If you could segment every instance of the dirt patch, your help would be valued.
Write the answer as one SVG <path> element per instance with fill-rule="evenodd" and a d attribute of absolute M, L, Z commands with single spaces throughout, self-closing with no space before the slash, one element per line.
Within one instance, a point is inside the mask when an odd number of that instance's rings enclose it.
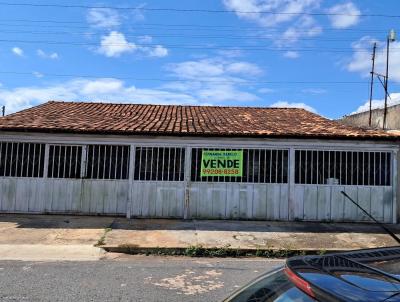
<path fill-rule="evenodd" d="M 224 283 L 218 278 L 222 275 L 222 272 L 213 269 L 200 272 L 195 272 L 191 270 L 186 270 L 181 274 L 168 278 L 164 278 L 158 281 L 153 281 L 151 277 L 148 278 L 144 281 L 159 287 L 162 287 L 171 290 L 177 291 L 178 294 L 189 295 L 203 294 L 223 287 Z"/>

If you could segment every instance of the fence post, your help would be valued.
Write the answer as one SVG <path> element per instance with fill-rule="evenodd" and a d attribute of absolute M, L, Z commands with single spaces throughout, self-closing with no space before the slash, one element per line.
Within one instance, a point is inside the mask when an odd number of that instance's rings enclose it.
<path fill-rule="evenodd" d="M 128 198 L 126 208 L 126 219 L 130 219 L 132 216 L 133 193 L 132 191 L 133 189 L 134 175 L 135 163 L 135 146 L 134 144 L 130 144 L 130 148 L 129 167 L 129 173 Z"/>
<path fill-rule="evenodd" d="M 296 215 L 295 211 L 296 207 L 295 202 L 295 155 L 295 149 L 291 147 L 289 150 L 289 169 L 288 173 L 289 177 L 289 182 L 288 186 L 289 194 L 288 193 L 289 198 L 288 202 L 289 210 L 288 220 L 294 220 Z"/>
<path fill-rule="evenodd" d="M 393 152 L 392 171 L 392 178 L 391 182 L 393 194 L 393 201 L 392 199 L 393 205 L 393 214 L 392 221 L 395 225 L 396 224 L 398 219 L 398 212 L 397 214 L 398 209 L 397 202 L 397 198 L 400 188 L 398 178 L 399 168 L 400 168 L 398 164 L 399 162 L 399 154 L 397 150 Z"/>
<path fill-rule="evenodd" d="M 82 147 L 81 158 L 81 168 L 80 175 L 81 179 L 85 178 L 86 177 L 87 161 L 87 145 L 83 145 Z"/>
<path fill-rule="evenodd" d="M 184 179 L 184 191 L 185 189 L 184 196 L 184 219 L 189 219 L 191 218 L 190 209 L 190 194 L 191 174 L 191 147 L 186 147 L 185 152 L 185 158 Z"/>
<path fill-rule="evenodd" d="M 44 157 L 44 163 L 43 178 L 48 178 L 48 172 L 49 156 L 49 149 L 50 145 L 49 144 L 45 144 Z"/>

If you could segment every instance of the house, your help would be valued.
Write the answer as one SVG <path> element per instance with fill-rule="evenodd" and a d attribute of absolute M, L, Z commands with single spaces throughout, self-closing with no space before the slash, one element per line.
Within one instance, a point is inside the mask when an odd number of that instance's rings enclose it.
<path fill-rule="evenodd" d="M 187 106 L 65 102 L 50 101 L 44 104 L 0 118 L 0 213 L 69 213 L 99 215 L 125 215 L 129 217 L 233 219 L 331 221 L 367 221 L 367 217 L 341 194 L 342 189 L 381 222 L 397 223 L 398 169 L 398 136 L 378 130 L 356 128 L 333 121 L 302 109 L 284 108 Z"/>

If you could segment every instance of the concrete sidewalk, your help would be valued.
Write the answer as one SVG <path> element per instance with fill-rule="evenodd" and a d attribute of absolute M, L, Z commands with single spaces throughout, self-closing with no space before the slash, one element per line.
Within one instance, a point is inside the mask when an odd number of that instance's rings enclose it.
<path fill-rule="evenodd" d="M 279 250 L 312 251 L 346 250 L 363 248 L 392 246 L 397 243 L 377 225 L 363 223 L 325 223 L 245 221 L 192 220 L 188 221 L 159 219 L 135 219 L 129 220 L 124 218 L 102 217 L 43 215 L 5 215 L 0 215 L 0 259 L 10 259 L 15 255 L 20 254 L 22 259 L 31 253 L 33 259 L 40 257 L 40 250 L 48 252 L 47 258 L 64 260 L 70 258 L 86 260 L 91 259 L 96 260 L 101 258 L 102 254 L 96 246 L 100 246 L 110 250 L 116 250 L 126 247 L 138 249 L 185 249 L 192 246 L 200 246 L 207 249 L 220 248 L 251 250 Z M 390 225 L 393 231 L 400 234 L 400 227 L 396 225 Z M 55 256 L 49 255 L 54 251 Z"/>
<path fill-rule="evenodd" d="M 105 255 L 104 250 L 95 246 L 98 241 L 104 234 L 104 230 L 113 222 L 114 218 L 80 217 L 75 216 L 21 215 L 4 214 L 0 216 L 0 260 L 42 261 L 94 261 L 102 259 Z"/>
<path fill-rule="evenodd" d="M 278 250 L 301 250 L 305 251 L 332 250 L 345 250 L 388 246 L 392 246 L 397 244 L 390 236 L 383 232 L 379 226 L 371 224 L 339 223 L 283 222 L 241 221 L 193 220 L 189 221 L 167 220 L 152 220 L 142 219 L 138 220 L 116 219 L 113 223 L 113 228 L 106 236 L 104 246 L 110 248 L 125 245 L 140 248 L 186 248 L 190 246 L 200 246 L 204 248 L 225 248 L 255 250 L 263 250 L 267 249 Z M 400 234 L 400 227 L 391 225 L 392 230 Z"/>

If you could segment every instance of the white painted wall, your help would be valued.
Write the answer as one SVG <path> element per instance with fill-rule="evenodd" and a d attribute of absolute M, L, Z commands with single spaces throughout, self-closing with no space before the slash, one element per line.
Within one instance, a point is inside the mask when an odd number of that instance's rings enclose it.
<path fill-rule="evenodd" d="M 190 215 L 192 218 L 215 219 L 246 219 L 269 220 L 288 220 L 288 184 L 255 184 L 233 183 L 191 183 L 190 188 Z"/>
<path fill-rule="evenodd" d="M 151 137 L 50 134 L 32 134 L 0 132 L 0 141 L 20 141 L 65 144 L 128 144 L 132 147 L 129 180 L 109 180 L 26 178 L 0 178 L 0 212 L 37 213 L 70 213 L 112 215 L 123 215 L 139 217 L 196 218 L 229 219 L 291 220 L 330 221 L 368 221 L 365 217 L 339 193 L 342 189 L 365 206 L 369 212 L 383 222 L 397 222 L 397 154 L 398 146 L 392 142 L 313 140 L 297 139 L 250 139 Z M 189 147 L 254 148 L 287 148 L 291 157 L 296 149 L 366 151 L 390 151 L 394 154 L 392 182 L 395 187 L 382 187 L 311 185 L 294 185 L 294 156 L 289 161 L 289 184 L 216 183 L 192 183 L 189 176 L 190 164 L 185 164 L 186 180 L 181 182 L 133 181 L 134 147 L 136 146 L 160 146 Z"/>
<path fill-rule="evenodd" d="M 345 192 L 363 208 L 370 214 L 378 220 L 387 223 L 392 223 L 394 215 L 393 208 L 393 191 L 392 187 L 384 186 L 352 186 L 330 185 L 295 185 L 295 210 L 294 219 L 309 221 L 370 221 L 370 218 L 366 215 L 342 194 L 341 191 Z"/>
<path fill-rule="evenodd" d="M 0 212 L 7 213 L 68 213 L 114 215 L 125 215 L 128 201 L 129 181 L 89 180 L 54 179 L 38 178 L 6 178 L 2 177 L 0 180 Z"/>

